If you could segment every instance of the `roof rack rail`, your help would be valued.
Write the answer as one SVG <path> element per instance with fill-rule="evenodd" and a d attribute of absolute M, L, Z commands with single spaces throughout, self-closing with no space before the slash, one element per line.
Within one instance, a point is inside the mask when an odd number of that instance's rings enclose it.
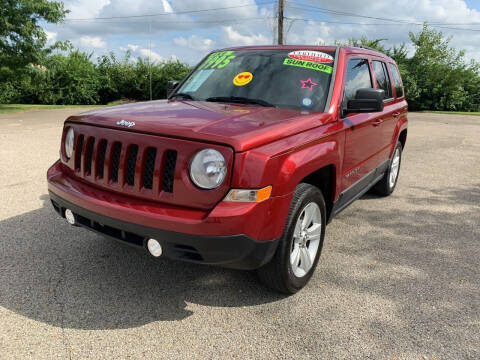
<path fill-rule="evenodd" d="M 377 49 L 367 46 L 363 45 L 357 45 L 359 46 L 355 46 L 357 47 L 370 50 L 373 51 L 378 52 L 383 54 L 382 52 Z"/>

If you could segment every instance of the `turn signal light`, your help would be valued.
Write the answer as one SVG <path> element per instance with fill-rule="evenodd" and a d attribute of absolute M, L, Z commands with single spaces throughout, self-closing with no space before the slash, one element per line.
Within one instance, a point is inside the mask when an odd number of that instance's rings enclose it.
<path fill-rule="evenodd" d="M 231 189 L 223 201 L 232 202 L 261 202 L 270 198 L 272 190 L 272 186 L 268 186 L 261 189 Z"/>

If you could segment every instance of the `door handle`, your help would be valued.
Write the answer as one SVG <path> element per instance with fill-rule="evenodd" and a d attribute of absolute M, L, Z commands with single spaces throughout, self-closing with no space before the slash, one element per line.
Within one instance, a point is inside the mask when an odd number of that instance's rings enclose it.
<path fill-rule="evenodd" d="M 395 112 L 392 114 L 394 118 L 398 118 L 399 117 L 401 113 L 399 112 Z"/>
<path fill-rule="evenodd" d="M 382 119 L 378 119 L 374 121 L 373 124 L 374 127 L 378 127 L 380 124 L 384 122 L 384 120 Z"/>

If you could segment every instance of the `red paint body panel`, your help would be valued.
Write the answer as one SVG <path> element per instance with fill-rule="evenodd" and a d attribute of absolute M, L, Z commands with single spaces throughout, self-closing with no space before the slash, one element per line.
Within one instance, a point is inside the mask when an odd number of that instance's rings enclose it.
<path fill-rule="evenodd" d="M 94 147 L 92 163 L 96 165 L 99 143 L 102 138 L 108 141 L 106 153 L 111 154 L 114 141 L 125 145 L 130 144 L 135 144 L 139 146 L 136 171 L 138 180 L 142 177 L 140 165 L 148 147 L 155 147 L 160 155 L 167 150 L 174 150 L 178 153 L 174 176 L 174 193 L 169 193 L 161 190 L 159 181 L 162 170 L 162 156 L 156 156 L 155 173 L 153 180 L 153 189 L 142 188 L 141 181 L 136 181 L 133 187 L 122 181 L 112 183 L 109 172 L 111 168 L 109 160 L 112 156 L 107 156 L 104 167 L 105 176 L 101 179 L 98 178 L 97 170 L 94 166 L 90 175 L 85 172 L 85 161 L 79 170 L 75 171 L 74 164 L 74 157 L 68 160 L 62 155 L 65 175 L 76 177 L 103 189 L 144 199 L 158 201 L 164 203 L 203 209 L 210 209 L 224 197 L 230 188 L 230 169 L 224 182 L 221 186 L 208 192 L 208 196 L 205 196 L 205 191 L 196 187 L 189 178 L 188 169 L 191 158 L 199 151 L 205 148 L 206 144 L 201 142 L 128 132 L 117 129 L 94 127 L 78 123 L 71 123 L 67 120 L 66 129 L 72 126 L 78 137 L 82 133 L 86 138 L 95 137 L 96 141 Z M 221 152 L 231 170 L 234 156 L 231 147 L 213 144 L 207 146 Z M 124 169 L 120 166 L 119 173 L 119 178 L 124 179 Z M 127 146 L 123 146 L 121 158 L 125 157 Z"/>
<path fill-rule="evenodd" d="M 126 195 L 118 194 L 103 190 L 77 180 L 65 174 L 62 164 L 57 162 L 48 170 L 47 177 L 49 190 L 66 200 L 90 211 L 113 218 L 145 226 L 183 233 L 198 235 L 226 235 L 245 234 L 256 240 L 270 240 L 278 238 L 281 234 L 284 224 L 282 219 L 275 216 L 278 211 L 288 211 L 292 194 L 272 198 L 260 203 L 236 203 L 220 202 L 212 211 L 201 210 L 149 201 Z"/>
<path fill-rule="evenodd" d="M 271 108 L 238 104 L 228 104 L 198 101 L 176 101 L 159 100 L 150 102 L 130 104 L 96 110 L 70 117 L 67 121 L 72 123 L 87 124 L 118 129 L 117 121 L 124 120 L 136 122 L 134 128 L 121 130 L 151 134 L 159 134 L 166 136 L 220 144 L 227 144 L 237 151 L 245 151 L 269 142 L 317 127 L 331 120 L 329 114 L 315 113 L 305 113 L 295 110 Z"/>
<path fill-rule="evenodd" d="M 326 166 L 333 166 L 334 172 L 330 201 L 336 201 L 344 191 L 365 175 L 390 158 L 400 133 L 407 128 L 407 104 L 404 97 L 386 101 L 384 111 L 380 113 L 352 114 L 343 119 L 340 111 L 343 96 L 346 64 L 349 57 L 362 57 L 370 60 L 379 59 L 388 63 L 395 63 L 391 59 L 374 51 L 363 49 L 339 47 L 336 61 L 336 71 L 329 104 L 325 113 L 272 108 L 250 105 L 229 104 L 198 101 L 157 101 L 131 104 L 96 110 L 70 117 L 66 122 L 65 129 L 71 126 L 78 133 L 97 138 L 93 154 L 93 164 L 98 161 L 98 146 L 100 139 L 108 139 L 107 154 L 112 152 L 112 141 L 139 145 L 139 159 L 144 158 L 147 147 L 158 147 L 159 156 L 155 164 L 155 175 L 152 189 L 145 189 L 139 182 L 132 186 L 125 183 L 124 169 L 119 171 L 120 182 L 116 184 L 99 178 L 95 168 L 90 175 L 85 172 L 85 163 L 76 171 L 73 157 L 69 160 L 61 153 L 61 161 L 54 164 L 47 174 L 50 191 L 69 201 L 93 212 L 121 220 L 151 227 L 197 235 L 224 235 L 245 234 L 258 241 L 277 239 L 281 236 L 294 190 L 305 177 Z M 207 191 L 196 188 L 189 178 L 189 163 L 196 152 L 207 147 L 216 149 L 222 153 L 228 164 L 227 178 L 219 188 Z M 231 188 L 256 189 L 272 185 L 272 198 L 260 203 L 234 203 L 221 201 Z M 163 191 L 159 180 L 162 172 L 161 158 L 167 149 L 176 150 L 178 155 L 174 176 L 173 193 Z M 335 47 L 299 46 L 244 47 L 240 49 L 278 49 L 334 51 Z M 119 127 L 116 123 L 122 120 L 136 123 L 132 128 Z M 110 178 L 111 165 L 109 156 L 104 166 L 106 179 Z M 138 165 L 134 173 L 141 179 L 144 175 Z"/>

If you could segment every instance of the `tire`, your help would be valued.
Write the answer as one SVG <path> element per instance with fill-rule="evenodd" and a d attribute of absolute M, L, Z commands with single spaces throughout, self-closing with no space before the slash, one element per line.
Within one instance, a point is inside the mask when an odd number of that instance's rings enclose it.
<path fill-rule="evenodd" d="M 400 142 L 397 142 L 392 158 L 390 160 L 389 166 L 383 178 L 373 187 L 373 191 L 377 194 L 381 196 L 387 196 L 391 194 L 394 190 L 397 184 L 400 171 L 401 162 L 402 158 L 402 146 Z"/>
<path fill-rule="evenodd" d="M 270 262 L 258 269 L 257 273 L 261 281 L 267 286 L 282 293 L 293 294 L 303 288 L 309 281 L 316 267 L 322 250 L 326 223 L 326 210 L 324 198 L 321 191 L 312 185 L 301 183 L 295 189 L 286 224 L 276 252 Z"/>

